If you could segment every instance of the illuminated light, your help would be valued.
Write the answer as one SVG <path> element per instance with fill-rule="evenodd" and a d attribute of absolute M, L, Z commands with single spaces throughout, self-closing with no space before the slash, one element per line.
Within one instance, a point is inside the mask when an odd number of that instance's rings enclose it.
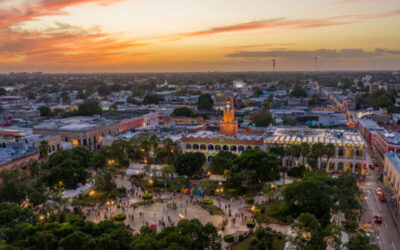
<path fill-rule="evenodd" d="M 76 139 L 72 139 L 71 141 L 73 146 L 79 146 L 79 141 Z"/>
<path fill-rule="evenodd" d="M 210 170 L 207 174 L 210 176 L 211 174 Z"/>
<path fill-rule="evenodd" d="M 39 215 L 41 216 L 39 217 L 41 221 L 44 221 L 45 217 L 43 215 Z"/>
<path fill-rule="evenodd" d="M 180 213 L 179 212 L 179 217 L 182 219 L 185 217 L 184 214 Z"/>
<path fill-rule="evenodd" d="M 251 212 L 252 210 L 254 213 L 255 208 L 254 204 L 251 208 Z"/>
<path fill-rule="evenodd" d="M 145 149 L 143 148 L 141 148 L 141 152 L 145 152 Z"/>
<path fill-rule="evenodd" d="M 103 138 L 102 136 L 99 136 L 98 139 L 99 142 L 102 142 Z"/>
<path fill-rule="evenodd" d="M 153 184 L 153 180 L 151 179 L 150 178 L 148 182 L 151 184 Z"/>
<path fill-rule="evenodd" d="M 95 194 L 95 191 L 93 190 L 89 192 L 89 195 L 92 196 Z"/>

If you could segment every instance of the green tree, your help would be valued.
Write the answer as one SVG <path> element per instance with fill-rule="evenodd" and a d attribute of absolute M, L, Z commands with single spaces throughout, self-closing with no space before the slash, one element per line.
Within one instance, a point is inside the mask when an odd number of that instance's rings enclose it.
<path fill-rule="evenodd" d="M 74 188 L 80 183 L 85 184 L 90 175 L 89 171 L 88 171 L 91 158 L 92 158 L 92 153 L 85 148 L 81 147 L 74 147 L 76 148 L 56 152 L 50 156 L 48 161 L 44 165 L 42 169 L 42 178 L 47 185 L 51 187 L 55 186 L 65 188 Z"/>
<path fill-rule="evenodd" d="M 190 178 L 200 170 L 203 165 L 206 161 L 204 154 L 200 152 L 188 152 L 178 156 L 174 163 L 175 171 L 176 169 L 177 174 L 182 175 L 184 175 Z"/>
<path fill-rule="evenodd" d="M 250 115 L 250 121 L 258 127 L 267 127 L 271 125 L 273 121 L 273 118 L 270 112 L 257 112 Z"/>
<path fill-rule="evenodd" d="M 321 163 L 321 159 L 325 153 L 325 147 L 323 143 L 318 142 L 314 144 L 313 144 L 311 148 L 311 156 L 316 160 L 318 164 L 317 163 L 318 168 L 320 168 L 322 164 Z"/>
<path fill-rule="evenodd" d="M 155 94 L 149 94 L 145 96 L 143 100 L 143 104 L 145 105 L 154 104 L 159 104 L 159 102 L 164 101 L 162 100 L 164 99 L 159 96 Z"/>
<path fill-rule="evenodd" d="M 19 177 L 19 173 L 12 171 L 4 170 L 0 172 L 0 181 L 1 179 L 0 188 L 0 201 L 13 202 L 20 203 L 25 197 L 25 188 L 20 183 Z"/>
<path fill-rule="evenodd" d="M 36 98 L 36 94 L 34 92 L 30 92 L 27 94 L 27 98 L 30 100 L 35 100 Z"/>
<path fill-rule="evenodd" d="M 236 155 L 230 152 L 226 151 L 219 151 L 217 155 L 212 158 L 209 164 L 210 169 L 213 174 L 224 174 L 225 169 L 226 170 L 228 170 L 231 168 L 233 160 L 236 159 Z"/>
<path fill-rule="evenodd" d="M 112 169 L 106 168 L 102 168 L 104 169 L 101 169 L 96 172 L 95 181 L 96 190 L 106 191 L 111 191 L 115 186 L 114 182 L 113 184 L 113 178 L 115 173 Z"/>
<path fill-rule="evenodd" d="M 320 223 L 313 214 L 307 213 L 302 213 L 297 220 L 299 221 L 291 225 L 295 232 L 295 236 L 290 240 L 298 249 L 313 250 L 322 250 L 326 249 L 327 245 L 325 238 L 327 235 Z"/>
<path fill-rule="evenodd" d="M 50 148 L 48 141 L 44 140 L 42 140 L 41 142 L 40 140 L 39 149 L 40 157 L 45 159 L 47 161 Z"/>
<path fill-rule="evenodd" d="M 326 155 L 327 159 L 326 163 L 326 167 L 329 167 L 329 163 L 330 159 L 336 155 L 336 148 L 334 144 L 330 143 L 329 143 L 324 146 L 324 154 Z"/>
<path fill-rule="evenodd" d="M 324 174 L 316 173 L 311 175 L 305 176 L 302 180 L 288 185 L 284 188 L 283 192 L 285 207 L 287 209 L 287 213 L 294 217 L 298 217 L 303 213 L 311 213 L 324 225 L 329 223 L 331 209 L 333 209 L 335 205 L 332 195 L 335 191 L 333 186 L 334 182 L 333 178 L 327 176 Z"/>
<path fill-rule="evenodd" d="M 304 142 L 303 141 L 300 145 L 300 152 L 302 160 L 302 165 L 304 165 L 306 157 L 309 155 L 310 151 L 310 147 L 308 143 Z"/>
<path fill-rule="evenodd" d="M 41 163 L 40 165 L 39 161 L 35 160 L 31 162 L 30 162 L 28 166 L 29 172 L 30 170 L 31 177 L 35 178 L 34 179 L 35 185 L 36 186 L 38 181 L 38 177 L 40 173 Z"/>
<path fill-rule="evenodd" d="M 245 151 L 238 157 L 233 161 L 233 166 L 231 170 L 233 174 L 245 171 L 253 171 L 253 175 L 256 177 L 250 182 L 261 181 L 269 181 L 276 180 L 280 178 L 277 155 L 273 154 L 274 153 L 265 152 L 258 148 L 253 149 L 249 149 Z"/>
<path fill-rule="evenodd" d="M 346 248 L 350 250 L 358 250 L 362 249 L 369 250 L 379 250 L 379 247 L 370 244 L 370 240 L 363 230 L 360 230 L 355 237 L 351 238 L 350 241 L 345 244 Z"/>
<path fill-rule="evenodd" d="M 71 103 L 71 99 L 68 93 L 67 92 L 63 92 L 60 96 L 60 100 L 61 99 L 63 104 L 69 104 Z"/>
<path fill-rule="evenodd" d="M 296 86 L 290 94 L 291 96 L 299 98 L 302 97 L 307 97 L 308 95 L 306 91 L 302 88 L 300 86 Z"/>
<path fill-rule="evenodd" d="M 190 117 L 194 116 L 194 113 L 190 108 L 186 107 L 178 107 L 180 108 L 175 108 L 172 113 L 171 116 L 182 117 Z"/>
<path fill-rule="evenodd" d="M 46 117 L 51 116 L 51 109 L 47 106 L 40 106 L 38 109 L 40 113 L 40 114 L 42 117 Z"/>
<path fill-rule="evenodd" d="M 1 86 L 0 91 L 0 96 L 3 96 L 7 94 L 7 91 L 3 88 Z"/>
<path fill-rule="evenodd" d="M 213 100 L 210 94 L 206 93 L 207 94 L 201 94 L 198 98 L 198 109 L 201 110 L 211 110 L 214 104 Z"/>
<path fill-rule="evenodd" d="M 102 112 L 102 110 L 97 101 L 93 99 L 88 99 L 90 100 L 85 100 L 82 104 L 78 105 L 78 108 L 77 115 L 86 116 L 90 116 L 103 113 Z"/>

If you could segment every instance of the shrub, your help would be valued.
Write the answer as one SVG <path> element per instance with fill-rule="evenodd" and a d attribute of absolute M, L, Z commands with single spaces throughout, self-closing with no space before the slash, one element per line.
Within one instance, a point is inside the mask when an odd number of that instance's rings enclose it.
<path fill-rule="evenodd" d="M 229 196 L 233 196 L 232 197 L 237 195 L 237 190 L 233 188 L 229 188 L 225 190 L 225 194 Z"/>
<path fill-rule="evenodd" d="M 117 190 L 120 196 L 123 196 L 121 197 L 125 196 L 126 192 L 126 187 L 122 187 L 124 186 L 117 188 Z"/>
<path fill-rule="evenodd" d="M 154 196 L 150 193 L 146 193 L 142 195 L 143 200 L 151 200 L 153 197 Z"/>
<path fill-rule="evenodd" d="M 213 200 L 209 199 L 205 199 L 207 200 L 203 200 L 202 204 L 208 206 L 213 204 Z"/>
<path fill-rule="evenodd" d="M 254 201 L 254 197 L 246 197 L 245 199 L 245 203 L 249 205 L 254 203 L 255 199 Z"/>
<path fill-rule="evenodd" d="M 121 222 L 125 220 L 126 219 L 126 215 L 123 213 L 119 213 L 121 214 L 116 214 L 113 219 L 116 221 Z"/>
<path fill-rule="evenodd" d="M 259 241 L 255 238 L 253 238 L 252 240 L 251 238 L 250 245 L 255 246 L 258 242 Z"/>
<path fill-rule="evenodd" d="M 256 223 L 253 221 L 248 221 L 246 224 L 249 229 L 250 227 L 250 229 L 255 227 Z"/>
<path fill-rule="evenodd" d="M 233 243 L 234 241 L 234 236 L 230 234 L 228 234 L 224 236 L 224 241 L 228 243 Z"/>
<path fill-rule="evenodd" d="M 240 242 L 244 240 L 244 238 L 243 234 L 239 234 L 238 239 Z"/>

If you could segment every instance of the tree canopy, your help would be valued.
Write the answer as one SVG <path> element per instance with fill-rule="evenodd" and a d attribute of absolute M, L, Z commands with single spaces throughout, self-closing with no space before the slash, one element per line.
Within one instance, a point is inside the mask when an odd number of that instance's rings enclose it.
<path fill-rule="evenodd" d="M 229 170 L 231 168 L 233 160 L 236 159 L 236 155 L 230 152 L 226 151 L 219 151 L 217 155 L 213 157 L 212 158 L 210 164 L 209 162 L 210 171 L 214 174 L 224 174 L 225 170 Z"/>
<path fill-rule="evenodd" d="M 221 245 L 221 239 L 215 227 L 210 223 L 202 225 L 198 219 L 188 220 L 180 220 L 176 226 L 167 227 L 163 232 L 157 233 L 152 229 L 145 226 L 140 230 L 140 234 L 133 235 L 127 230 L 123 224 L 107 220 L 102 221 L 96 224 L 95 223 L 82 220 L 79 216 L 68 216 L 66 220 L 61 218 L 66 218 L 65 214 L 44 223 L 44 228 L 49 249 L 63 249 L 67 250 L 86 249 L 113 250 L 144 249 L 154 250 L 159 249 L 191 249 L 195 250 L 212 249 L 219 249 Z M 30 208 L 22 208 L 15 204 L 2 202 L 0 205 L 0 239 L 2 242 L 2 248 L 7 249 L 33 249 L 35 250 L 44 249 L 43 233 L 37 214 L 36 216 Z"/>
<path fill-rule="evenodd" d="M 97 101 L 93 99 L 88 99 L 90 100 L 85 100 L 83 103 L 78 106 L 77 115 L 88 116 L 90 116 L 103 113 L 102 112 L 102 110 L 100 106 L 99 105 L 98 101 Z"/>
<path fill-rule="evenodd" d="M 268 111 L 260 111 L 262 112 L 257 112 L 250 115 L 250 119 L 252 123 L 256 125 L 258 127 L 266 127 L 270 126 L 273 121 L 273 118 L 270 112 Z"/>
<path fill-rule="evenodd" d="M 307 97 L 308 95 L 306 91 L 304 90 L 305 89 L 299 86 L 296 86 L 290 94 L 291 96 L 300 98 L 301 97 Z"/>
<path fill-rule="evenodd" d="M 158 104 L 164 99 L 162 98 L 158 95 L 154 94 L 149 94 L 145 96 L 143 100 L 143 104 L 145 105 L 154 104 Z"/>
<path fill-rule="evenodd" d="M 243 176 L 242 181 L 246 180 L 247 184 L 255 183 L 265 181 L 271 181 L 276 180 L 280 178 L 277 155 L 269 152 L 265 152 L 258 148 L 253 149 L 249 149 L 245 151 L 238 157 L 233 161 L 233 166 L 230 172 L 231 179 L 235 175 Z"/>
<path fill-rule="evenodd" d="M 201 110 L 211 110 L 214 104 L 213 100 L 210 94 L 206 93 L 207 94 L 201 94 L 198 98 L 198 109 Z"/>
<path fill-rule="evenodd" d="M 43 173 L 43 179 L 48 186 L 52 187 L 57 186 L 65 188 L 74 188 L 80 183 L 85 184 L 90 175 L 88 171 L 90 160 L 93 154 L 85 148 L 81 147 L 74 147 L 76 148 L 56 152 L 50 156 L 48 161 L 44 164 Z"/>
<path fill-rule="evenodd" d="M 190 117 L 194 116 L 194 113 L 190 108 L 186 107 L 178 107 L 180 108 L 175 108 L 172 113 L 171 116 L 182 117 Z"/>
<path fill-rule="evenodd" d="M 198 172 L 206 161 L 206 159 L 203 153 L 199 152 L 188 152 L 178 156 L 174 163 L 174 166 L 177 174 L 182 175 L 188 176 L 189 178 L 191 177 Z"/>
<path fill-rule="evenodd" d="M 319 220 L 322 225 L 328 224 L 331 216 L 331 211 L 343 211 L 348 219 L 354 219 L 355 216 L 360 208 L 360 205 L 357 199 L 359 193 L 354 176 L 350 175 L 341 175 L 339 178 L 335 179 L 322 172 L 317 172 L 305 176 L 302 180 L 293 183 L 286 186 L 283 191 L 284 201 L 284 210 L 293 217 L 297 217 L 304 213 L 311 213 Z"/>

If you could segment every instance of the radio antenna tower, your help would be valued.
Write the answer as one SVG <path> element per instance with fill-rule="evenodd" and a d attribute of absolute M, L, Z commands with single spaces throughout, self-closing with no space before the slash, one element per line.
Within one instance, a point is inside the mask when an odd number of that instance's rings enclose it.
<path fill-rule="evenodd" d="M 276 61 L 274 57 L 272 60 L 272 67 L 273 73 L 275 73 L 275 69 Z"/>
<path fill-rule="evenodd" d="M 318 58 L 316 55 L 314 59 L 315 59 L 315 71 L 319 70 L 318 69 Z"/>

